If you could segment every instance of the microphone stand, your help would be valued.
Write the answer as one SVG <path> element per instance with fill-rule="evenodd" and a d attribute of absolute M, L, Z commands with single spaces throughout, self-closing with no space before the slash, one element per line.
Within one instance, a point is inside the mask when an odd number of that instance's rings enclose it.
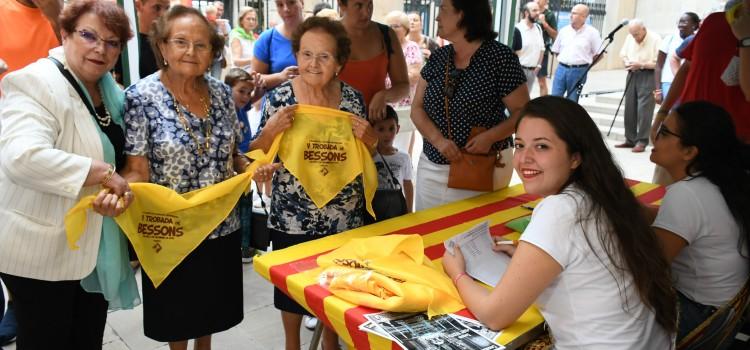
<path fill-rule="evenodd" d="M 622 104 L 626 96 L 631 82 L 632 72 L 628 71 L 626 79 L 626 86 L 615 113 L 608 131 L 606 135 L 610 136 L 612 130 L 617 117 L 622 106 Z"/>
<path fill-rule="evenodd" d="M 607 48 L 613 43 L 615 31 L 613 31 L 606 37 L 603 39 L 606 41 L 606 45 L 602 48 L 596 56 L 597 60 L 588 65 L 583 73 L 575 84 L 573 89 L 578 92 L 577 97 L 580 98 L 585 80 L 590 69 L 601 59 L 603 54 L 607 53 Z"/>

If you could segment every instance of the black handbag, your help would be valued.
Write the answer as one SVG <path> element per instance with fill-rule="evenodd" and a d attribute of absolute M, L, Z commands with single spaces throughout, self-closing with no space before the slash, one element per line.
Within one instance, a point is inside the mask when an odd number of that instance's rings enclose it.
<path fill-rule="evenodd" d="M 365 223 L 369 224 L 382 221 L 406 214 L 408 211 L 405 198 L 400 184 L 398 180 L 392 172 L 386 160 L 381 154 L 380 156 L 387 170 L 397 187 L 396 189 L 380 189 L 376 190 L 375 195 L 372 201 L 372 205 L 376 218 L 372 218 L 369 214 L 365 215 Z"/>

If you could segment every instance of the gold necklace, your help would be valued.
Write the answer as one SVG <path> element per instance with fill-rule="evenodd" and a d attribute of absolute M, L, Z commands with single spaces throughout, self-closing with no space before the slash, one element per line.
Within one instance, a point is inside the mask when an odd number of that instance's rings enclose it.
<path fill-rule="evenodd" d="M 99 91 L 101 98 L 102 106 L 105 112 L 105 116 L 103 117 L 99 115 L 95 110 L 94 114 L 96 118 L 99 125 L 103 127 L 108 127 L 111 123 L 112 118 L 106 107 L 104 103 L 103 92 L 102 94 L 101 89 L 99 89 Z"/>
<path fill-rule="evenodd" d="M 205 112 L 207 120 L 206 119 L 207 125 L 205 129 L 204 140 L 204 145 L 201 144 L 195 135 L 193 131 L 192 127 L 188 122 L 180 108 L 180 104 L 173 94 L 170 91 L 170 94 L 174 102 L 175 108 L 182 125 L 186 131 L 190 136 L 196 144 L 199 155 L 203 155 L 204 149 L 205 147 L 205 152 L 208 152 L 210 147 L 210 137 L 212 133 L 212 127 L 210 121 L 210 106 L 203 97 L 200 97 L 200 100 L 203 105 Z"/>

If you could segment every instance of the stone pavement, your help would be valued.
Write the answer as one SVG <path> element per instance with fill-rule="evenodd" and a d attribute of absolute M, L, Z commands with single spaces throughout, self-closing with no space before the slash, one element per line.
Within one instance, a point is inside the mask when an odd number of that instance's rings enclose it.
<path fill-rule="evenodd" d="M 271 284 L 260 277 L 248 263 L 243 266 L 244 284 L 244 307 L 245 317 L 242 323 L 227 331 L 214 335 L 212 348 L 221 350 L 250 349 L 283 349 L 284 339 L 279 312 L 273 306 Z M 135 310 L 117 311 L 109 314 L 104 339 L 104 350 L 165 350 L 169 347 L 163 343 L 156 342 L 144 336 L 142 328 L 142 309 L 138 306 Z M 642 181 L 651 181 L 654 165 L 648 159 L 650 149 L 640 154 L 631 153 L 629 149 L 616 149 L 612 146 L 618 142 L 608 139 L 608 143 L 626 177 Z M 623 87 L 625 75 L 624 71 L 603 71 L 590 73 L 584 92 L 591 91 L 611 90 Z M 309 343 L 312 332 L 303 328 L 301 332 L 305 350 Z M 538 96 L 538 85 L 532 92 L 532 96 Z M 514 175 L 513 184 L 520 183 L 518 177 Z M 4 349 L 16 350 L 13 343 Z M 218 295 L 205 297 L 222 297 Z M 194 302 L 199 304 L 201 299 Z M 417 145 L 414 149 L 421 149 Z M 140 273 L 138 279 L 140 284 Z"/>

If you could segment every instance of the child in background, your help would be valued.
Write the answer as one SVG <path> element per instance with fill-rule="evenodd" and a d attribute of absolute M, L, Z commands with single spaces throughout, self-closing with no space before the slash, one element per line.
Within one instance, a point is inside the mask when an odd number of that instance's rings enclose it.
<path fill-rule="evenodd" d="M 412 163 L 409 155 L 393 147 L 393 141 L 400 128 L 396 111 L 389 104 L 386 108 L 386 114 L 384 119 L 374 123 L 373 126 L 378 135 L 378 143 L 377 150 L 378 154 L 373 157 L 378 173 L 378 189 L 393 189 L 397 187 L 383 161 L 384 159 L 393 174 L 399 182 L 403 190 L 406 201 L 408 213 L 413 211 L 413 189 L 412 176 L 413 172 Z"/>
<path fill-rule="evenodd" d="M 242 130 L 242 139 L 238 147 L 243 153 L 248 152 L 249 143 L 254 133 L 250 126 L 247 111 L 251 108 L 253 103 L 262 97 L 262 88 L 255 84 L 259 77 L 254 78 L 251 74 L 240 68 L 232 68 L 225 77 L 225 82 L 232 90 L 232 96 L 240 123 Z"/>
<path fill-rule="evenodd" d="M 251 107 L 253 102 L 259 99 L 262 95 L 261 87 L 256 85 L 254 82 L 259 80 L 257 75 L 254 80 L 252 75 L 240 68 L 232 68 L 225 77 L 225 83 L 231 87 L 232 91 L 232 97 L 240 124 L 242 135 L 238 148 L 242 153 L 247 153 L 253 133 L 250 126 L 247 113 Z M 250 219 L 252 215 L 252 192 L 241 197 L 239 203 L 242 237 L 242 241 L 241 246 L 243 263 L 250 263 L 256 251 L 250 247 L 251 224 Z"/>

